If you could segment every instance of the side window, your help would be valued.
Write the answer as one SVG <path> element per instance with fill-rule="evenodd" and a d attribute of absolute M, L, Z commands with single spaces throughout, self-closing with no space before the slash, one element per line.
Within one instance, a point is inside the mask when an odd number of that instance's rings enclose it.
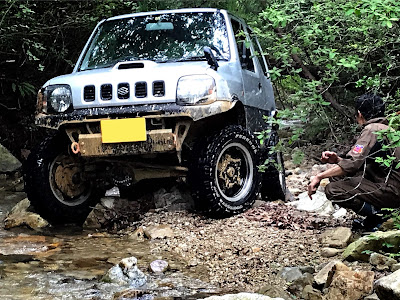
<path fill-rule="evenodd" d="M 258 60 L 263 72 L 263 74 L 267 74 L 267 69 L 265 59 L 260 45 L 258 41 L 256 36 L 253 33 L 251 36 L 252 43 L 255 50 L 255 55 L 258 59 Z"/>
<path fill-rule="evenodd" d="M 234 19 L 231 19 L 231 21 L 236 41 L 238 50 L 239 57 L 242 68 L 250 71 L 255 72 L 252 56 L 251 51 L 251 43 L 248 39 L 243 27 L 242 24 Z"/>

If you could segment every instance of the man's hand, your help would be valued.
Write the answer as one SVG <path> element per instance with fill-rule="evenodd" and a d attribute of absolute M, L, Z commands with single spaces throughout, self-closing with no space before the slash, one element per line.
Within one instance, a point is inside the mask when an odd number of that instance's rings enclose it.
<path fill-rule="evenodd" d="M 308 194 L 310 198 L 311 200 L 312 198 L 312 196 L 316 191 L 320 183 L 321 179 L 318 175 L 313 178 L 308 186 Z"/>
<path fill-rule="evenodd" d="M 335 164 L 339 162 L 340 160 L 339 156 L 334 152 L 330 151 L 324 151 L 321 156 L 321 161 L 324 163 L 328 163 Z"/>

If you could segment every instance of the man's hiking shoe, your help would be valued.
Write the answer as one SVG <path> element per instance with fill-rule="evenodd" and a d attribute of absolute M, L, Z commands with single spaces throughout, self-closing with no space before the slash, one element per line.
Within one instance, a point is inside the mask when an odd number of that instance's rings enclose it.
<path fill-rule="evenodd" d="M 357 230 L 361 230 L 365 231 L 372 232 L 379 230 L 379 228 L 385 220 L 382 216 L 378 215 L 371 215 L 373 216 L 368 216 L 362 219 L 356 219 L 354 220 L 352 225 L 352 229 Z"/>

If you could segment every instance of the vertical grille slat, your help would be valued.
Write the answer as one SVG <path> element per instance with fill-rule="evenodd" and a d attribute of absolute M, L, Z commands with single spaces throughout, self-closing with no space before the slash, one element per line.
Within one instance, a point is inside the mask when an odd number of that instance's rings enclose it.
<path fill-rule="evenodd" d="M 135 85 L 135 96 L 138 98 L 143 98 L 147 97 L 147 83 L 145 82 L 137 82 Z"/>
<path fill-rule="evenodd" d="M 118 94 L 118 99 L 129 99 L 130 97 L 130 88 L 129 83 L 120 83 L 119 85 L 118 83 L 117 96 Z"/>
<path fill-rule="evenodd" d="M 153 95 L 156 97 L 163 97 L 165 94 L 165 85 L 164 81 L 154 81 L 153 84 Z"/>
<path fill-rule="evenodd" d="M 101 99 L 104 100 L 111 100 L 112 98 L 112 85 L 110 84 L 103 84 L 101 87 Z"/>
<path fill-rule="evenodd" d="M 95 99 L 95 86 L 93 85 L 89 85 L 84 87 L 84 100 L 89 102 L 90 101 L 94 101 Z"/>

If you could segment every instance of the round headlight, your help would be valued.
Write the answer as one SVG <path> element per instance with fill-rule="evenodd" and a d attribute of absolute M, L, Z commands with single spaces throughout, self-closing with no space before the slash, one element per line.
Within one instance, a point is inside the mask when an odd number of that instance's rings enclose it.
<path fill-rule="evenodd" d="M 64 112 L 71 106 L 72 102 L 72 95 L 70 89 L 66 87 L 62 86 L 56 88 L 50 93 L 49 100 L 51 107 L 57 112 Z"/>

